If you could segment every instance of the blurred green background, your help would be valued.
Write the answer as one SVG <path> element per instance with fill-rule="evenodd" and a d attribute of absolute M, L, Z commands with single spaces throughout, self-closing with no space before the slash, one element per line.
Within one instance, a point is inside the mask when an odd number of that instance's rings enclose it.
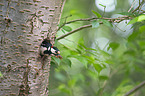
<path fill-rule="evenodd" d="M 58 41 L 56 44 L 60 51 L 63 58 L 62 60 L 52 57 L 53 61 L 51 62 L 50 81 L 50 86 L 49 88 L 50 92 L 50 96 L 123 96 L 130 90 L 145 80 L 145 69 L 144 71 L 145 65 L 145 23 L 144 21 L 133 24 L 127 25 L 130 20 L 125 20 L 119 23 L 114 23 L 110 26 L 106 26 L 105 24 L 101 24 L 96 27 L 92 27 L 84 29 L 66 37 Z M 138 0 L 79 0 L 67 0 L 64 7 L 61 20 L 60 25 L 67 22 L 72 20 L 79 19 L 92 18 L 97 16 L 91 11 L 93 10 L 98 13 L 103 17 L 111 18 L 115 18 L 124 16 L 118 13 L 126 12 L 130 9 L 132 2 L 134 5 L 131 11 L 138 6 Z M 81 21 L 67 24 L 58 31 L 57 37 L 65 34 L 75 29 L 84 25 L 93 24 L 97 21 Z M 135 93 L 130 96 L 145 96 L 145 88 L 141 88 Z M 99 4 L 106 6 L 105 8 Z"/>

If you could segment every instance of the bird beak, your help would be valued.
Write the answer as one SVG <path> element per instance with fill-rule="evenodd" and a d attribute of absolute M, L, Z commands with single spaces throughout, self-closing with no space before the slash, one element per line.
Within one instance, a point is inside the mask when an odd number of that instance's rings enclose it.
<path fill-rule="evenodd" d="M 62 57 L 60 54 L 56 56 L 54 56 L 60 59 L 62 59 Z"/>

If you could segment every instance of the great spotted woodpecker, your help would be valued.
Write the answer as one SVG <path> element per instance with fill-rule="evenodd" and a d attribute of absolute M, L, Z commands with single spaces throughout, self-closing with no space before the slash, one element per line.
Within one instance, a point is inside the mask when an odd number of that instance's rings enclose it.
<path fill-rule="evenodd" d="M 52 46 L 54 47 L 51 47 L 51 53 L 55 55 L 55 57 L 62 59 L 62 55 L 61 57 L 60 52 L 56 47 Z"/>
<path fill-rule="evenodd" d="M 41 44 L 40 47 L 39 52 L 40 50 L 40 56 L 43 57 L 44 57 L 45 54 L 45 56 L 52 55 L 53 55 L 58 58 L 62 59 L 62 55 L 61 57 L 60 52 L 56 47 L 52 46 L 52 43 L 51 45 L 50 40 L 46 39 L 44 39 Z"/>

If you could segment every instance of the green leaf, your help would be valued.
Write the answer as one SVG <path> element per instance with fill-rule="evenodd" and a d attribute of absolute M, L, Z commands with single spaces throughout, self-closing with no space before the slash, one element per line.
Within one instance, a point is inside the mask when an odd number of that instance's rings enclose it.
<path fill-rule="evenodd" d="M 141 32 L 145 32 L 145 25 L 144 25 L 140 27 L 139 28 L 140 33 Z"/>
<path fill-rule="evenodd" d="M 99 22 L 95 20 L 92 22 L 92 28 L 97 28 L 99 26 Z"/>
<path fill-rule="evenodd" d="M 115 42 L 112 42 L 110 43 L 108 48 L 112 48 L 112 50 L 114 50 L 118 48 L 120 44 Z"/>
<path fill-rule="evenodd" d="M 101 6 L 105 8 L 106 8 L 106 6 L 101 4 L 98 4 Z"/>
<path fill-rule="evenodd" d="M 68 32 L 72 31 L 72 28 L 68 26 L 64 26 L 63 29 Z"/>
<path fill-rule="evenodd" d="M 74 50 L 70 51 L 70 58 L 71 56 L 72 55 L 78 55 L 79 54 L 78 51 L 72 51 Z"/>
<path fill-rule="evenodd" d="M 100 73 L 101 70 L 103 69 L 101 65 L 99 64 L 93 64 L 94 67 L 97 72 Z"/>
<path fill-rule="evenodd" d="M 141 22 L 141 21 L 145 20 L 145 15 L 139 15 L 141 16 L 136 17 L 129 22 L 128 25 L 131 24 L 133 24 L 137 22 Z"/>
<path fill-rule="evenodd" d="M 63 58 L 62 63 L 62 64 L 69 65 L 67 66 L 71 67 L 71 61 L 69 59 L 65 58 Z"/>
<path fill-rule="evenodd" d="M 99 18 L 103 17 L 97 12 L 93 10 L 91 11 Z"/>
<path fill-rule="evenodd" d="M 104 90 L 103 86 L 102 88 L 99 88 L 98 93 L 97 91 L 96 96 L 99 96 Z"/>
<path fill-rule="evenodd" d="M 68 81 L 68 85 L 70 88 L 74 86 L 76 82 L 76 79 L 72 79 Z"/>
<path fill-rule="evenodd" d="M 78 54 L 82 54 L 82 50 L 81 50 L 77 48 L 76 50 Z"/>
<path fill-rule="evenodd" d="M 140 48 L 141 46 L 143 48 L 145 45 L 145 41 L 139 41 Z"/>
<path fill-rule="evenodd" d="M 80 38 L 78 41 L 77 48 L 76 49 L 79 55 L 80 54 L 84 54 L 86 51 L 86 45 L 85 47 L 83 38 Z"/>
<path fill-rule="evenodd" d="M 86 48 L 87 50 L 98 51 L 96 49 L 90 48 Z"/>
<path fill-rule="evenodd" d="M 87 54 L 95 56 L 97 56 L 96 52 L 92 51 L 94 52 L 88 51 L 87 50 Z"/>
<path fill-rule="evenodd" d="M 91 63 L 91 64 L 95 62 L 95 57 L 93 55 L 89 56 L 85 56 L 87 55 L 83 56 L 86 58 L 89 63 Z"/>
<path fill-rule="evenodd" d="M 53 56 L 52 59 L 58 64 L 60 64 L 61 59 L 60 61 L 60 59 Z"/>
<path fill-rule="evenodd" d="M 134 32 L 128 37 L 128 41 L 132 41 L 133 40 L 138 36 L 139 32 Z"/>
<path fill-rule="evenodd" d="M 64 29 L 60 30 L 65 34 L 65 30 Z"/>
<path fill-rule="evenodd" d="M 113 27 L 113 25 L 107 20 L 101 20 L 103 23 L 104 24 L 109 27 Z"/>
<path fill-rule="evenodd" d="M 131 56 L 135 56 L 135 51 L 130 49 L 130 50 L 125 51 L 124 54 L 130 55 Z"/>
<path fill-rule="evenodd" d="M 75 56 L 73 57 L 77 59 L 87 68 L 88 61 L 87 61 L 85 57 L 79 56 Z"/>
<path fill-rule="evenodd" d="M 145 15 L 140 15 L 138 18 L 138 22 L 140 22 L 144 20 L 145 20 Z"/>
<path fill-rule="evenodd" d="M 59 72 L 55 72 L 55 75 L 54 75 L 56 79 L 57 79 L 63 82 L 66 80 L 66 76 L 63 74 Z"/>
<path fill-rule="evenodd" d="M 107 80 L 108 78 L 108 76 L 99 76 L 99 79 L 102 80 Z"/>
<path fill-rule="evenodd" d="M 63 92 L 69 94 L 71 94 L 71 92 L 67 87 L 65 84 L 60 84 L 62 85 L 59 85 L 58 89 Z"/>
<path fill-rule="evenodd" d="M 133 84 L 131 84 L 132 80 L 125 80 L 127 79 L 123 80 L 113 93 L 111 96 L 124 96 L 124 94 L 125 94 L 133 88 L 134 88 Z M 135 96 L 133 94 L 129 96 Z"/>
<path fill-rule="evenodd" d="M 118 14 L 130 16 L 131 15 L 135 15 L 133 13 L 129 12 L 120 12 L 122 13 L 118 13 Z"/>
<path fill-rule="evenodd" d="M 138 19 L 138 17 L 135 18 L 130 21 L 129 22 L 127 25 L 136 23 Z"/>

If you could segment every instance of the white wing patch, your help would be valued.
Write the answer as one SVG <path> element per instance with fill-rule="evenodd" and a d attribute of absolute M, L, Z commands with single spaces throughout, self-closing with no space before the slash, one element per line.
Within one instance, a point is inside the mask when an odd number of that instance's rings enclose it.
<path fill-rule="evenodd" d="M 50 52 L 55 53 L 56 49 L 55 51 L 52 47 L 51 50 L 52 51 Z"/>
<path fill-rule="evenodd" d="M 50 47 L 47 49 L 50 50 Z"/>

